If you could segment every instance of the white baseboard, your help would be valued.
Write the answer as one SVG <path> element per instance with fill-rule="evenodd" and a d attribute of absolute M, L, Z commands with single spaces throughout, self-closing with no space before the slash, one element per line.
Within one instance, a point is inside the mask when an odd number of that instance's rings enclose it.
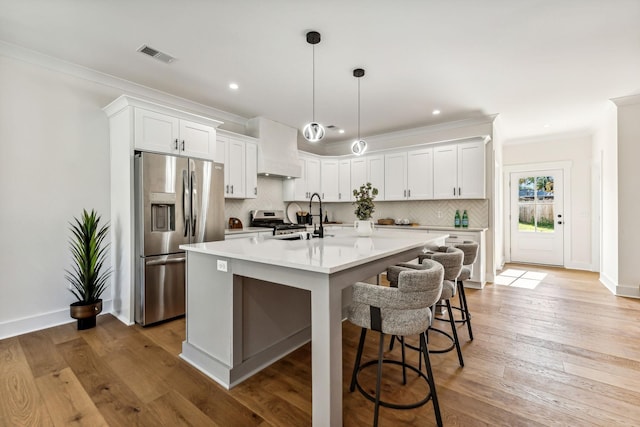
<path fill-rule="evenodd" d="M 0 339 L 8 338 L 19 335 L 64 324 L 76 321 L 70 317 L 69 307 L 63 309 L 28 317 L 12 320 L 0 323 Z M 112 300 L 104 300 L 102 314 L 112 313 Z"/>
<path fill-rule="evenodd" d="M 601 272 L 599 280 L 612 294 L 616 295 L 616 291 L 617 285 L 611 278 L 604 273 Z"/>
<path fill-rule="evenodd" d="M 564 267 L 568 269 L 582 270 L 589 271 L 593 271 L 593 265 L 589 263 L 573 262 L 568 262 L 570 263 L 566 263 Z"/>
<path fill-rule="evenodd" d="M 619 296 L 629 297 L 636 298 L 640 298 L 640 287 L 636 286 L 625 286 L 620 285 L 616 286 L 616 295 Z"/>

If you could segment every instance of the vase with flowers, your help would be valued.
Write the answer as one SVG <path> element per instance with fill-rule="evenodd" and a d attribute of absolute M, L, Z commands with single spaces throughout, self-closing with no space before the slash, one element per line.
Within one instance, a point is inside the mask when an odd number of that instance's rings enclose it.
<path fill-rule="evenodd" d="M 353 204 L 357 207 L 354 212 L 358 220 L 355 221 L 354 226 L 357 234 L 363 236 L 370 236 L 373 232 L 373 223 L 371 219 L 373 213 L 375 209 L 374 200 L 378 193 L 378 189 L 373 187 L 371 183 L 367 182 L 366 184 L 361 185 L 359 189 L 354 189 L 353 193 L 355 200 Z"/>

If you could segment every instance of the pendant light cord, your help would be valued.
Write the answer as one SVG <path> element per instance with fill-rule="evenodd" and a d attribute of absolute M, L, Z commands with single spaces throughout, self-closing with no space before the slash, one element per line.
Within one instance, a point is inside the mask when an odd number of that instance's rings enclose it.
<path fill-rule="evenodd" d="M 358 78 L 358 141 L 360 141 L 360 78 Z"/>
<path fill-rule="evenodd" d="M 312 45 L 312 122 L 315 122 L 315 45 L 316 44 Z"/>

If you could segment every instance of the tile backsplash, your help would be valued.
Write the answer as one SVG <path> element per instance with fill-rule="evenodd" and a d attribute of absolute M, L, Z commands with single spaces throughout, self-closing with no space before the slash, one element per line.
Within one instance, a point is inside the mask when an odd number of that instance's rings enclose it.
<path fill-rule="evenodd" d="M 470 227 L 488 227 L 489 221 L 489 202 L 486 198 L 481 200 L 435 200 L 413 201 L 375 201 L 374 221 L 381 218 L 406 218 L 412 222 L 424 225 L 445 226 L 453 226 L 456 208 L 462 213 L 466 209 L 468 214 Z M 258 176 L 258 198 L 244 200 L 225 199 L 225 224 L 229 217 L 235 217 L 240 219 L 245 227 L 249 226 L 249 211 L 255 209 L 281 209 L 286 211 L 288 203 L 283 202 L 283 186 L 281 178 L 277 178 Z M 349 223 L 355 220 L 354 207 L 351 203 L 325 203 L 322 208 L 327 212 L 330 221 L 340 221 Z M 308 206 L 303 202 L 298 202 L 302 209 L 307 210 Z"/>
<path fill-rule="evenodd" d="M 455 211 L 460 209 L 460 214 L 467 210 L 469 221 L 469 227 L 488 227 L 489 221 L 489 202 L 486 198 L 481 200 L 434 200 L 412 201 L 375 201 L 375 210 L 373 216 L 374 221 L 382 218 L 407 219 L 411 222 L 423 225 L 444 226 L 454 226 Z M 355 207 L 350 203 L 327 203 L 326 208 L 330 221 L 353 222 L 356 218 L 354 213 Z"/>

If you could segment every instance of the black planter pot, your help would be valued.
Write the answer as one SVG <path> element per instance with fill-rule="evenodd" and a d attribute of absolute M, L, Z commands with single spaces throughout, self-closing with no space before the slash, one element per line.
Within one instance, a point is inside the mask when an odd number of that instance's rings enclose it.
<path fill-rule="evenodd" d="M 77 319 L 77 329 L 80 330 L 90 329 L 96 326 L 96 317 L 102 310 L 102 300 L 100 299 L 95 302 L 88 304 L 80 301 L 70 304 L 70 316 L 75 319 Z"/>

